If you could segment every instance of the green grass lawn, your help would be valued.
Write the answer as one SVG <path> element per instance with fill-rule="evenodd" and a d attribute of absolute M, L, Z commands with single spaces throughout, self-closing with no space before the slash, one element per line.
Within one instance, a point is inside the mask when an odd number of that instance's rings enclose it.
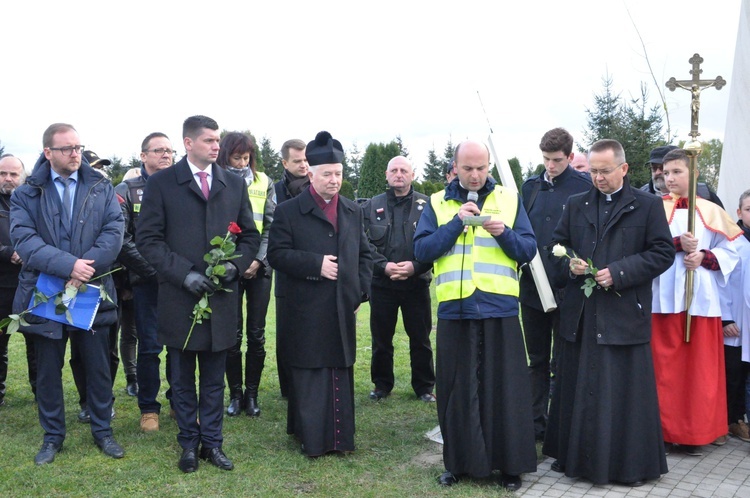
<path fill-rule="evenodd" d="M 224 419 L 224 450 L 236 466 L 230 473 L 203 462 L 197 472 L 185 475 L 176 466 L 181 452 L 176 440 L 177 426 L 164 409 L 160 419 L 161 432 L 145 434 L 139 431 L 139 412 L 136 399 L 126 395 L 124 375 L 121 368 L 115 381 L 116 417 L 112 422 L 115 438 L 127 452 L 124 459 L 114 460 L 104 456 L 95 445 L 88 426 L 77 421 L 78 399 L 70 370 L 66 365 L 63 373 L 68 431 L 63 450 L 53 464 L 37 467 L 32 461 L 42 442 L 43 434 L 28 384 L 24 340 L 18 333 L 10 339 L 6 405 L 0 408 L 0 496 L 114 496 L 137 495 L 168 496 L 362 496 L 366 497 L 439 496 L 501 496 L 505 492 L 494 480 L 464 481 L 451 488 L 440 488 L 435 480 L 443 470 L 440 446 L 424 438 L 424 433 L 437 425 L 436 406 L 418 401 L 411 388 L 407 338 L 399 321 L 395 341 L 396 386 L 388 399 L 375 403 L 367 398 L 371 389 L 370 368 L 369 305 L 363 305 L 358 315 L 358 348 L 355 369 L 357 451 L 347 456 L 332 455 L 313 459 L 301 454 L 297 441 L 286 433 L 286 403 L 279 394 L 275 352 L 275 312 L 273 298 L 269 309 L 266 339 L 267 357 L 259 394 L 262 416 L 256 420 L 245 416 Z M 166 384 L 162 375 L 162 400 Z"/>

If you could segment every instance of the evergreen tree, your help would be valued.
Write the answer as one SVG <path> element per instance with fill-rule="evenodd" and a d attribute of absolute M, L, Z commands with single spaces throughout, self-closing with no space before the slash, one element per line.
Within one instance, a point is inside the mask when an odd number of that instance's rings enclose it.
<path fill-rule="evenodd" d="M 387 144 L 380 143 L 378 144 L 372 143 L 367 146 L 362 160 L 360 181 L 358 191 L 358 196 L 361 197 L 369 198 L 386 191 L 386 186 L 385 173 L 389 160 L 398 155 L 402 150 L 398 143 L 394 140 Z"/>
<path fill-rule="evenodd" d="M 359 179 L 362 161 L 362 154 L 355 141 L 348 154 L 349 172 L 345 177 L 351 184 L 355 193 L 358 189 Z"/>
<path fill-rule="evenodd" d="M 342 196 L 347 198 L 351 200 L 355 200 L 355 195 L 354 190 L 352 184 L 348 180 L 344 179 L 341 186 L 339 193 Z"/>
<path fill-rule="evenodd" d="M 449 164 L 453 161 L 454 151 L 455 153 L 455 148 L 450 137 L 445 147 L 443 154 L 443 158 L 439 161 L 441 169 L 442 175 L 440 179 L 441 182 L 444 181 L 444 172 Z"/>
<path fill-rule="evenodd" d="M 584 136 L 588 144 L 605 138 L 618 140 L 624 147 L 629 168 L 630 184 L 636 188 L 650 181 L 650 171 L 646 165 L 651 149 L 666 142 L 662 130 L 662 121 L 661 108 L 657 105 L 648 107 L 648 95 L 645 84 L 641 84 L 640 97 L 625 103 L 620 95 L 614 93 L 612 79 L 607 76 L 603 80 L 603 93 L 594 97 L 594 109 L 586 109 L 588 121 Z"/>
<path fill-rule="evenodd" d="M 442 182 L 444 179 L 444 169 L 441 162 L 438 158 L 435 151 L 434 146 L 428 152 L 428 160 L 425 164 L 424 174 L 422 176 L 422 180 L 426 182 Z"/>
<path fill-rule="evenodd" d="M 613 91 L 613 85 L 612 80 L 608 75 L 602 79 L 604 88 L 602 95 L 594 95 L 594 110 L 586 108 L 586 112 L 588 123 L 584 134 L 587 144 L 591 144 L 603 138 L 614 138 L 621 135 L 621 126 L 623 119 L 621 105 L 621 99 L 619 94 L 615 95 Z"/>
<path fill-rule="evenodd" d="M 113 185 L 117 185 L 121 182 L 124 175 L 130 167 L 130 163 L 123 164 L 122 158 L 116 156 L 112 156 L 111 160 L 111 164 L 103 167 L 103 168 L 107 175 Z"/>
<path fill-rule="evenodd" d="M 408 150 L 404 145 L 402 139 L 400 135 L 396 135 L 395 142 L 398 146 L 399 154 L 397 155 L 401 155 L 408 158 L 409 154 Z"/>
<path fill-rule="evenodd" d="M 283 174 L 283 166 L 281 163 L 281 158 L 279 153 L 272 147 L 270 139 L 265 135 L 262 140 L 256 166 L 257 169 L 266 173 L 274 182 L 280 180 Z"/>
<path fill-rule="evenodd" d="M 723 148 L 723 142 L 719 139 L 712 139 L 702 142 L 702 150 L 698 158 L 699 180 L 704 182 L 715 192 L 718 186 L 718 182 Z M 684 148 L 685 141 L 681 141 L 677 144 L 680 148 Z"/>

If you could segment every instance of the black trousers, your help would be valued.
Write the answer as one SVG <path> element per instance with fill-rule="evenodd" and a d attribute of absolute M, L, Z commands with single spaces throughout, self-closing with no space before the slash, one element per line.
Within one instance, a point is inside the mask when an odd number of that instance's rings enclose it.
<path fill-rule="evenodd" d="M 543 439 L 547 424 L 549 404 L 554 386 L 554 379 L 559 349 L 560 341 L 558 334 L 560 314 L 558 309 L 549 313 L 521 304 L 523 329 L 529 362 L 528 368 L 531 381 L 534 428 L 537 439 Z"/>
<path fill-rule="evenodd" d="M 137 374 L 136 370 L 137 364 L 137 345 L 138 339 L 135 321 L 134 300 L 131 296 L 130 300 L 121 299 L 118 303 L 120 310 L 120 342 L 119 340 L 120 356 L 128 385 L 137 381 Z"/>
<path fill-rule="evenodd" d="M 371 380 L 376 388 L 390 393 L 394 386 L 394 350 L 393 341 L 400 308 L 406 333 L 409 338 L 411 369 L 411 385 L 417 396 L 432 392 L 435 384 L 435 373 L 430 336 L 432 325 L 431 300 L 428 287 L 401 290 L 372 286 L 370 304 L 371 308 L 370 323 L 372 342 Z"/>
<path fill-rule="evenodd" d="M 179 348 L 167 347 L 171 365 L 172 391 L 171 403 L 175 411 L 175 416 L 179 429 L 177 440 L 183 449 L 196 448 L 201 444 L 205 448 L 221 447 L 223 442 L 222 427 L 223 429 L 224 374 L 226 362 L 226 350 L 218 352 L 204 351 L 183 351 Z M 199 393 L 196 389 L 195 373 L 197 364 L 199 371 Z"/>
<path fill-rule="evenodd" d="M 11 335 L 4 332 L 0 334 L 0 401 L 3 401 L 6 391 L 6 383 L 8 368 L 8 345 Z M 28 369 L 28 377 L 32 392 L 36 395 L 36 357 L 34 343 L 32 334 L 19 334 L 24 336 L 26 344 L 26 353 Z M 0 288 L 0 318 L 8 317 L 12 312 L 12 304 L 16 288 Z"/>
<path fill-rule="evenodd" d="M 226 376 L 231 398 L 238 399 L 242 398 L 243 392 L 242 365 L 242 355 L 241 350 L 244 327 L 247 338 L 247 349 L 245 355 L 244 383 L 249 397 L 257 397 L 258 390 L 266 356 L 265 346 L 265 332 L 266 314 L 270 300 L 271 284 L 271 276 L 260 275 L 252 279 L 240 279 L 238 291 L 238 303 L 239 309 L 237 331 L 237 343 L 227 352 Z M 246 298 L 245 319 L 243 324 L 243 293 Z M 259 272 L 264 273 L 262 267 Z"/>
<path fill-rule="evenodd" d="M 727 401 L 728 424 L 737 423 L 738 420 L 744 420 L 745 410 L 745 394 L 746 396 L 745 382 L 750 364 L 742 362 L 742 348 L 724 345 Z"/>

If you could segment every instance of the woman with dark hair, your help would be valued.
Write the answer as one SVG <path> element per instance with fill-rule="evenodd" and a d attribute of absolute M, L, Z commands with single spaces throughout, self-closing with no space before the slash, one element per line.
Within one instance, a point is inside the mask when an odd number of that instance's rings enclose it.
<path fill-rule="evenodd" d="M 244 408 L 247 416 L 258 417 L 261 412 L 257 402 L 258 390 L 265 359 L 265 320 L 270 298 L 272 271 L 266 258 L 269 230 L 271 225 L 276 204 L 273 182 L 267 175 L 256 170 L 257 147 L 252 136 L 237 132 L 230 132 L 221 140 L 219 156 L 217 161 L 220 166 L 244 178 L 247 185 L 250 202 L 256 227 L 261 234 L 261 243 L 252 263 L 240 280 L 238 295 L 238 305 L 240 309 L 237 331 L 237 342 L 228 352 L 226 364 L 226 376 L 230 394 L 230 401 L 227 411 L 228 416 L 238 416 Z M 245 356 L 245 391 L 243 397 L 242 363 L 241 349 L 243 332 L 242 308 L 243 302 L 243 293 L 246 297 L 245 317 L 246 321 L 247 349 Z"/>

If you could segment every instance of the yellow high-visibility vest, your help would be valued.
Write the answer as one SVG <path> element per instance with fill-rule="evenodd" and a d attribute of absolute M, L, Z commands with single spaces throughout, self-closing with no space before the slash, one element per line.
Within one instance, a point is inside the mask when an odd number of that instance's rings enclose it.
<path fill-rule="evenodd" d="M 508 295 L 516 297 L 520 294 L 516 262 L 504 253 L 493 236 L 481 226 L 477 226 L 460 235 L 451 250 L 434 262 L 434 272 L 436 284 L 436 294 L 439 302 L 468 298 L 477 289 L 488 293 Z M 491 216 L 493 220 L 502 220 L 508 228 L 512 228 L 518 210 L 518 196 L 497 184 L 494 189 L 486 198 L 480 214 Z M 436 215 L 438 226 L 446 224 L 454 218 L 462 203 L 457 200 L 445 200 L 445 191 L 431 195 L 431 204 Z"/>
<path fill-rule="evenodd" d="M 248 194 L 253 214 L 253 219 L 257 229 L 261 234 L 263 231 L 263 224 L 265 205 L 267 197 L 268 181 L 268 176 L 261 172 L 257 172 L 254 176 L 253 182 L 248 185 Z"/>

